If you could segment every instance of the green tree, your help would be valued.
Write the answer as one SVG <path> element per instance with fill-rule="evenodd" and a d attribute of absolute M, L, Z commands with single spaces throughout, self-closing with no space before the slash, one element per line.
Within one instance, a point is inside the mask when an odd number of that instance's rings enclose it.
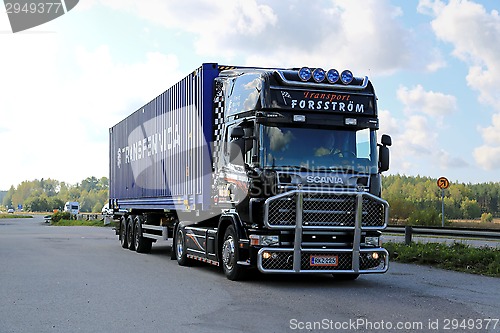
<path fill-rule="evenodd" d="M 13 205 L 12 198 L 15 192 L 15 190 L 14 186 L 11 186 L 9 190 L 7 192 L 4 198 L 3 199 L 3 205 L 8 208 L 13 207 Z"/>
<path fill-rule="evenodd" d="M 486 223 L 491 223 L 493 221 L 493 217 L 491 213 L 483 213 L 481 216 L 481 222 Z"/>
<path fill-rule="evenodd" d="M 46 212 L 51 210 L 49 206 L 47 195 L 43 194 L 39 196 L 32 196 L 25 200 L 25 205 L 24 203 L 25 210 L 33 212 Z"/>
<path fill-rule="evenodd" d="M 410 216 L 408 220 L 408 224 L 410 225 L 431 226 L 437 226 L 441 224 L 441 220 L 440 215 L 436 210 L 432 209 L 428 209 L 424 210 L 417 210 L 413 212 Z"/>
<path fill-rule="evenodd" d="M 464 218 L 466 219 L 470 219 L 479 218 L 481 215 L 481 209 L 479 205 L 476 200 L 471 200 L 467 198 L 461 202 L 461 210 Z"/>

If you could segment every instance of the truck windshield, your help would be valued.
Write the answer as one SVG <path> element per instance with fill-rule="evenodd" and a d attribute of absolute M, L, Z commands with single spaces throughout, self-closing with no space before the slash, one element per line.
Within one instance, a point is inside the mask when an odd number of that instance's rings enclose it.
<path fill-rule="evenodd" d="M 376 130 L 364 129 L 354 129 L 350 130 L 340 129 L 327 129 L 261 126 L 260 135 L 261 139 L 260 152 L 260 158 L 263 167 L 272 168 L 286 168 L 307 171 L 337 171 L 341 170 L 362 173 L 374 173 L 378 171 L 376 147 Z"/>

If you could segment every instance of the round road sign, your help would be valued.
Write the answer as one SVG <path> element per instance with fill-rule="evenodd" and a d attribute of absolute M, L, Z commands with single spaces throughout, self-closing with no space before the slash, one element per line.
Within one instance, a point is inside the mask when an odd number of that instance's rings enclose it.
<path fill-rule="evenodd" d="M 445 189 L 449 187 L 449 182 L 447 178 L 445 177 L 440 177 L 437 181 L 437 186 L 441 189 Z"/>

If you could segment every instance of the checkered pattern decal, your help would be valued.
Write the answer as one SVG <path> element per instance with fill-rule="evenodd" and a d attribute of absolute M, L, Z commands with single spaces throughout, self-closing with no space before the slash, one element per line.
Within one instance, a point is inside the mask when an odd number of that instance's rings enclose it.
<path fill-rule="evenodd" d="M 223 135 L 224 111 L 224 97 L 223 86 L 222 82 L 216 80 L 215 83 L 214 111 L 214 145 L 213 168 L 216 169 L 219 162 L 220 150 L 222 146 Z"/>

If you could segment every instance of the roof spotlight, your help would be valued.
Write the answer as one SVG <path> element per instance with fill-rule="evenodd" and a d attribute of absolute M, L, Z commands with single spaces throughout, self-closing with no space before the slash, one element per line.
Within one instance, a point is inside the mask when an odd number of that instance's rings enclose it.
<path fill-rule="evenodd" d="M 328 82 L 332 83 L 332 84 L 337 82 L 338 81 L 340 76 L 338 71 L 335 69 L 331 69 L 327 71 L 326 77 L 328 81 Z"/>
<path fill-rule="evenodd" d="M 347 85 L 353 81 L 354 77 L 351 71 L 347 70 L 344 70 L 341 74 L 341 80 L 343 83 Z"/>
<path fill-rule="evenodd" d="M 314 81 L 318 82 L 318 83 L 323 81 L 325 78 L 325 71 L 321 68 L 316 68 L 313 72 L 312 74 Z"/>
<path fill-rule="evenodd" d="M 312 72 L 310 68 L 306 67 L 302 67 L 299 71 L 298 73 L 299 77 L 302 81 L 308 81 L 311 77 L 312 76 Z"/>

